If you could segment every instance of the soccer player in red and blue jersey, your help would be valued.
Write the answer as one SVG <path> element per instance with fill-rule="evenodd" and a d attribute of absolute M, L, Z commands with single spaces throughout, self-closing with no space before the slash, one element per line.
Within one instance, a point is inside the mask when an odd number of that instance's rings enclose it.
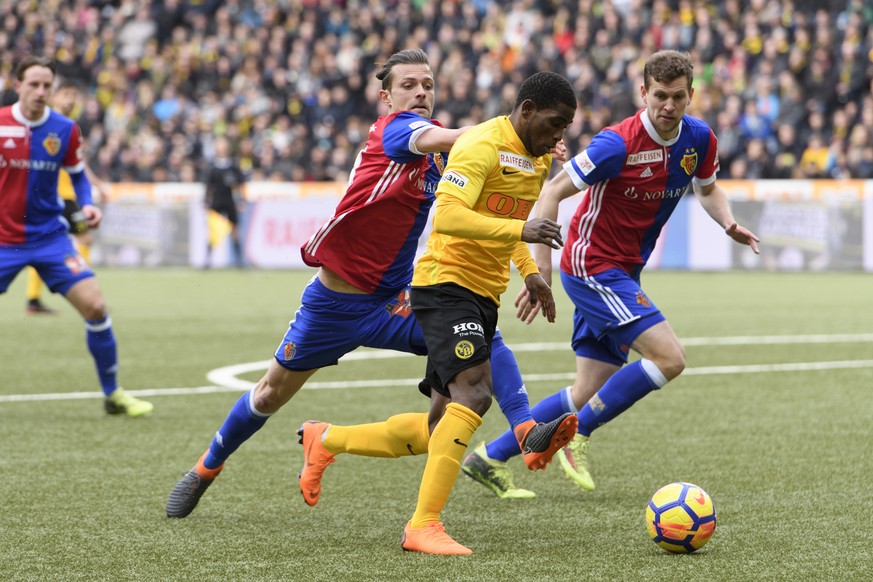
<path fill-rule="evenodd" d="M 87 344 L 94 360 L 105 399 L 104 406 L 107 413 L 140 416 L 150 413 L 154 405 L 127 394 L 117 384 L 117 348 L 111 322 L 101 290 L 91 269 L 76 249 L 68 234 L 69 225 L 63 217 L 64 203 L 58 194 L 58 172 L 64 168 L 70 175 L 77 199 L 90 227 L 95 228 L 101 222 L 101 212 L 92 202 L 90 184 L 84 170 L 83 145 L 80 131 L 74 121 L 47 107 L 56 73 L 50 60 L 29 56 L 21 62 L 16 72 L 15 88 L 19 95 L 19 101 L 0 110 L 0 293 L 4 293 L 17 274 L 29 265 L 34 267 L 53 293 L 61 293 L 85 319 Z"/>
<path fill-rule="evenodd" d="M 411 311 L 409 293 L 415 254 L 444 166 L 447 152 L 466 128 L 448 129 L 431 119 L 436 89 L 425 51 L 414 49 L 393 54 L 376 75 L 383 83 L 380 97 L 391 111 L 372 124 L 366 145 L 357 158 L 344 196 L 331 219 L 300 249 L 305 263 L 319 269 L 302 294 L 301 303 L 264 377 L 236 402 L 205 454 L 173 487 L 165 507 L 168 517 L 185 518 L 196 506 L 199 499 L 224 466 L 225 459 L 264 425 L 267 419 L 294 396 L 317 370 L 337 363 L 340 357 L 361 346 L 390 349 L 422 355 L 428 353 L 422 332 Z M 396 457 L 427 453 L 431 431 L 451 401 L 422 383 L 421 390 L 431 397 L 431 413 L 398 414 L 381 423 L 346 427 L 308 421 L 299 431 L 306 461 L 299 482 L 306 504 L 315 505 L 320 498 L 322 473 L 338 452 L 381 457 Z M 491 358 L 494 375 L 494 394 L 520 443 L 550 441 L 541 437 L 557 430 L 559 423 L 536 423 L 531 416 L 527 395 L 515 358 L 498 334 L 494 341 Z M 525 450 L 525 459 L 532 467 L 540 465 L 545 450 Z"/>
<path fill-rule="evenodd" d="M 684 113 L 693 95 L 693 68 L 688 54 L 667 50 L 654 53 L 646 62 L 641 93 L 646 109 L 597 134 L 586 149 L 564 165 L 562 172 L 543 189 L 537 215 L 556 220 L 559 202 L 581 191 L 586 191 L 572 219 L 561 259 L 561 282 L 575 306 L 572 346 L 576 354 L 576 376 L 574 384 L 544 399 L 533 408 L 534 419 L 546 421 L 567 412 L 578 412 L 578 434 L 557 456 L 567 475 L 586 491 L 596 488 L 587 466 L 588 438 L 596 428 L 614 419 L 651 391 L 660 388 L 680 374 L 685 366 L 685 351 L 671 326 L 640 286 L 640 274 L 650 256 L 660 231 L 690 186 L 706 211 L 737 243 L 749 245 L 756 254 L 758 237 L 735 222 L 723 190 L 715 182 L 719 166 L 716 137 L 706 123 Z M 463 472 L 496 491 L 507 489 L 505 461 L 519 451 L 505 434 L 466 457 Z M 544 278 L 551 280 L 551 249 L 537 244 L 533 254 Z M 527 302 L 524 288 L 518 297 L 519 317 L 530 323 L 538 308 Z M 639 352 L 643 358 L 627 366 L 629 348 Z"/>

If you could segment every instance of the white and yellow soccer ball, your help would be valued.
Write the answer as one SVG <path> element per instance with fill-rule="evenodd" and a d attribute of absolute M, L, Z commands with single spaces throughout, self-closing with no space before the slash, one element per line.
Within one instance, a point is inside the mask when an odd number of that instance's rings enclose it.
<path fill-rule="evenodd" d="M 646 510 L 646 522 L 647 530 L 653 542 L 663 549 L 675 553 L 691 553 L 703 547 L 713 535 L 716 525 L 716 512 L 712 499 L 703 489 L 693 484 L 682 482 L 674 482 L 657 490 L 649 500 Z"/>

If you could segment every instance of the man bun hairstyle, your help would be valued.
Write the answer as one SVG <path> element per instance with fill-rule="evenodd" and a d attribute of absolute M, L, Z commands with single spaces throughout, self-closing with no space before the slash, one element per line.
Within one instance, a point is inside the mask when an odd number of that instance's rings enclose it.
<path fill-rule="evenodd" d="M 394 66 L 402 64 L 421 64 L 429 67 L 429 62 L 427 54 L 421 49 L 406 49 L 393 54 L 384 64 L 382 64 L 376 74 L 376 78 L 382 81 L 382 90 L 389 90 L 393 81 L 392 72 Z"/>

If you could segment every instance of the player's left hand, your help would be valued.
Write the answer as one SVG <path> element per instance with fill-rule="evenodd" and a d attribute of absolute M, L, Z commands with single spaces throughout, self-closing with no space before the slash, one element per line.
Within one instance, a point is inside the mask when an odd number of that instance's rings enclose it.
<path fill-rule="evenodd" d="M 562 138 L 551 151 L 552 159 L 562 162 L 567 162 L 569 158 L 568 157 L 567 148 L 565 143 Z"/>
<path fill-rule="evenodd" d="M 540 310 L 550 323 L 555 322 L 556 312 L 556 307 L 551 288 L 538 272 L 527 276 L 525 279 L 525 286 L 527 293 L 527 300 L 533 313 L 524 314 L 524 316 L 519 318 L 528 323 L 527 319 L 532 319 L 536 314 L 535 309 Z"/>
<path fill-rule="evenodd" d="M 93 205 L 86 205 L 82 207 L 82 211 L 86 218 L 89 227 L 93 229 L 97 229 L 102 219 L 102 211 L 97 207 Z"/>
<path fill-rule="evenodd" d="M 761 254 L 757 245 L 760 240 L 756 235 L 747 229 L 738 225 L 737 223 L 732 223 L 725 231 L 727 235 L 737 242 L 741 244 L 749 245 L 755 254 Z"/>
<path fill-rule="evenodd" d="M 526 286 L 522 286 L 517 295 L 514 304 L 517 309 L 516 317 L 521 321 L 528 325 L 534 321 L 535 317 L 540 311 L 541 306 L 540 303 L 532 303 L 531 300 L 530 292 Z"/>

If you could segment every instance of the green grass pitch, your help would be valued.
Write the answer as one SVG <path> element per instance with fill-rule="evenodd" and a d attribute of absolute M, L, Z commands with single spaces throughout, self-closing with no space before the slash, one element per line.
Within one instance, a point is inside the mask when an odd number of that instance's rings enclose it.
<path fill-rule="evenodd" d="M 216 384 L 206 376 L 214 370 L 269 359 L 294 312 L 309 272 L 148 270 L 103 269 L 97 273 L 110 305 L 119 343 L 122 386 L 147 393 L 157 408 L 152 416 L 138 420 L 105 416 L 79 318 L 58 296 L 45 298 L 62 313 L 54 317 L 25 317 L 23 275 L 0 300 L 0 580 L 471 580 L 873 580 L 873 453 L 873 279 L 870 274 L 649 273 L 643 286 L 686 343 L 687 373 L 593 434 L 591 453 L 596 492 L 579 491 L 555 465 L 535 475 L 513 460 L 517 484 L 538 492 L 535 500 L 503 501 L 461 474 L 443 515 L 449 533 L 476 552 L 470 557 L 441 557 L 403 553 L 398 541 L 414 506 L 425 458 L 372 459 L 342 456 L 327 471 L 320 505 L 310 509 L 300 498 L 295 479 L 302 457 L 294 430 L 310 417 L 344 424 L 377 421 L 399 412 L 426 410 L 427 402 L 414 387 L 425 360 L 413 357 L 354 359 L 322 372 L 228 461 L 226 469 L 188 519 L 170 521 L 162 513 L 169 489 L 205 448 L 240 391 L 191 391 Z M 516 323 L 511 303 L 520 282 L 515 275 L 501 311 L 501 329 L 517 355 L 533 402 L 569 383 L 575 364 L 568 344 L 573 312 L 562 290 L 557 290 L 559 322 Z M 676 480 L 694 482 L 713 496 L 719 523 L 710 544 L 694 555 L 668 555 L 648 540 L 643 520 L 646 500 L 658 487 Z M 476 438 L 496 437 L 507 425 L 495 404 Z M 256 381 L 260 370 L 236 373 L 237 380 Z"/>

